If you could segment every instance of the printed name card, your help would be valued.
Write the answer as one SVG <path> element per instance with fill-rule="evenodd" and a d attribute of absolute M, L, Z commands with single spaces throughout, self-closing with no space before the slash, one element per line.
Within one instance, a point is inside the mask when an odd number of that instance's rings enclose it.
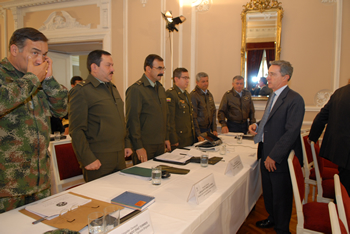
<path fill-rule="evenodd" d="M 152 234 L 154 233 L 150 217 L 150 214 L 148 210 L 146 210 L 119 226 L 108 233 L 111 234 Z"/>
<path fill-rule="evenodd" d="M 197 204 L 199 204 L 202 202 L 215 192 L 217 188 L 215 182 L 213 174 L 210 174 L 204 178 L 193 185 L 188 198 L 187 201 L 188 202 L 189 201 L 193 198 L 195 198 Z"/>
<path fill-rule="evenodd" d="M 240 172 L 243 168 L 243 165 L 240 157 L 239 155 L 235 157 L 228 162 L 225 172 L 225 175 L 229 174 L 231 171 L 233 176 L 234 176 Z"/>

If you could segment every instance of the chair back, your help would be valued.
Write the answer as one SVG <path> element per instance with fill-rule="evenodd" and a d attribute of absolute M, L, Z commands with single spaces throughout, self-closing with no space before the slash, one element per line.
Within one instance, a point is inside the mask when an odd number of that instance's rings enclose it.
<path fill-rule="evenodd" d="M 330 220 L 331 223 L 332 233 L 346 234 L 348 233 L 343 223 L 339 218 L 337 213 L 335 205 L 333 202 L 329 202 L 328 204 Z"/>
<path fill-rule="evenodd" d="M 335 174 L 334 177 L 335 196 L 336 196 L 337 205 L 339 216 L 345 227 L 347 231 L 348 233 L 349 231 L 350 217 L 350 198 L 345 188 L 341 183 L 339 177 L 339 175 Z"/>
<path fill-rule="evenodd" d="M 78 162 L 72 146 L 72 143 L 66 143 L 68 144 L 54 145 L 55 149 L 57 162 L 58 170 L 61 181 L 62 180 L 74 177 L 80 175 L 82 175 L 82 171 Z"/>
<path fill-rule="evenodd" d="M 64 190 L 63 187 L 64 184 L 68 184 L 73 187 L 83 182 L 83 174 L 74 152 L 71 141 L 65 140 L 64 141 L 50 142 L 50 149 L 52 157 L 53 165 L 53 170 L 55 185 L 57 192 L 60 192 Z"/>
<path fill-rule="evenodd" d="M 296 158 L 293 149 L 290 154 L 288 159 L 288 163 L 292 181 L 293 189 L 294 192 L 294 187 L 297 189 L 296 195 L 295 192 L 294 193 L 295 199 L 297 199 L 301 202 L 302 202 L 304 198 L 304 194 L 305 190 L 303 173 L 301 167 L 300 163 L 297 157 Z M 295 178 L 294 180 L 293 182 L 293 177 Z"/>

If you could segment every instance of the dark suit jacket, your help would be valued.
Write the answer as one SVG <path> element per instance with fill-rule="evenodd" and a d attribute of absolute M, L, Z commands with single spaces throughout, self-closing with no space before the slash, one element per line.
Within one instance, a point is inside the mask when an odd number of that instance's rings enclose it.
<path fill-rule="evenodd" d="M 303 160 L 301 146 L 300 131 L 305 111 L 304 99 L 296 92 L 292 90 L 287 86 L 282 92 L 275 103 L 264 128 L 264 157 L 261 161 L 265 161 L 266 157 L 269 156 L 276 162 L 276 172 L 285 172 L 289 171 L 287 161 L 290 152 L 293 148 L 302 166 Z M 270 99 L 272 95 L 268 98 Z"/>
<path fill-rule="evenodd" d="M 326 158 L 339 166 L 350 170 L 350 156 L 349 158 L 350 150 L 350 102 L 350 85 L 342 87 L 335 91 L 326 105 L 321 110 L 315 118 L 313 122 L 309 136 L 309 140 L 316 142 L 320 136 L 326 124 L 328 124 L 323 139 L 320 152 L 320 156 Z"/>

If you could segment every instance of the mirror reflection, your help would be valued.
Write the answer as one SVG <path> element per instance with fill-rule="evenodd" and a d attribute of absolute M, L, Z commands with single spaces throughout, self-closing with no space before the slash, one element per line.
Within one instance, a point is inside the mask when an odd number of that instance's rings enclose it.
<path fill-rule="evenodd" d="M 250 2 L 245 5 L 242 14 L 242 38 L 241 61 L 241 74 L 245 79 L 245 85 L 247 89 L 251 91 L 252 95 L 257 96 L 267 96 L 271 92 L 267 86 L 266 81 L 270 61 L 278 60 L 280 55 L 280 49 L 281 21 L 283 13 L 283 9 L 277 1 L 264 0 L 256 1 L 251 0 Z"/>

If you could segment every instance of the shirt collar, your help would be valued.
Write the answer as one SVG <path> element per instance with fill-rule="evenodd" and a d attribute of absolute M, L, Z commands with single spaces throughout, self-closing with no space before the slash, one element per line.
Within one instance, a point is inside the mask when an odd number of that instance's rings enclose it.
<path fill-rule="evenodd" d="M 242 92 L 244 91 L 238 92 L 235 90 L 236 93 L 239 94 L 240 97 L 242 97 Z"/>
<path fill-rule="evenodd" d="M 283 91 L 287 86 L 286 84 L 285 86 L 284 86 L 280 88 L 274 92 L 276 96 L 275 97 L 276 101 L 277 99 L 277 98 Z"/>
<path fill-rule="evenodd" d="M 152 87 L 155 87 L 156 83 L 152 81 L 145 75 L 145 76 L 149 82 Z"/>

